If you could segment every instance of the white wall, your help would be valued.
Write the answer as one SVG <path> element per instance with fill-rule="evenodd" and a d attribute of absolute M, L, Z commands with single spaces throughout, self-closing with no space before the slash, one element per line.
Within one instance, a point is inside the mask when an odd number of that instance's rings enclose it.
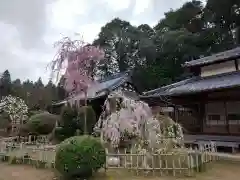
<path fill-rule="evenodd" d="M 214 64 L 202 67 L 201 70 L 201 77 L 211 76 L 214 75 L 230 72 L 236 71 L 235 63 L 232 59 L 232 61 L 223 62 L 218 64 Z"/>
<path fill-rule="evenodd" d="M 240 59 L 236 60 L 238 61 L 238 68 L 240 71 Z"/>

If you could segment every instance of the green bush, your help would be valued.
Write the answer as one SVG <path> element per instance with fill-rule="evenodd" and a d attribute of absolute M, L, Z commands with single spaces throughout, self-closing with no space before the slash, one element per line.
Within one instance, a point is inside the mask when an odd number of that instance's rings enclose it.
<path fill-rule="evenodd" d="M 105 164 L 106 156 L 104 148 L 101 143 L 100 140 L 91 136 L 83 135 L 85 136 L 74 136 L 70 138 L 67 139 L 61 143 L 60 143 L 56 153 L 55 164 L 56 169 L 59 171 L 64 178 L 69 179 L 74 178 L 72 179 L 79 178 L 85 179 L 92 176 L 92 174 L 102 167 Z"/>
<path fill-rule="evenodd" d="M 29 117 L 42 113 L 44 113 L 44 111 L 38 110 L 32 110 L 28 112 L 28 117 Z"/>
<path fill-rule="evenodd" d="M 84 132 L 85 122 L 85 111 L 87 115 L 86 121 L 87 123 L 86 125 L 87 129 L 86 129 L 88 134 L 91 134 L 93 131 L 94 125 L 95 125 L 97 121 L 96 120 L 96 115 L 92 107 L 90 106 L 84 106 L 79 109 L 78 124 L 78 126 L 81 132 Z"/>
<path fill-rule="evenodd" d="M 21 124 L 18 135 L 21 136 L 28 136 L 29 134 L 33 134 L 35 133 L 31 133 L 30 130 L 29 126 L 27 124 L 23 124 L 22 126 Z"/>
<path fill-rule="evenodd" d="M 27 132 L 31 134 L 47 134 L 51 133 L 55 126 L 57 120 L 58 122 L 59 120 L 59 116 L 51 114 L 47 112 L 44 112 L 31 116 L 27 123 L 22 127 L 23 132 Z"/>
<path fill-rule="evenodd" d="M 60 127 L 57 128 L 56 127 L 54 137 L 55 135 L 56 140 L 61 141 L 65 139 L 75 135 L 76 129 L 78 128 L 77 123 L 78 114 L 77 109 L 68 105 L 69 106 L 64 106 L 61 111 L 60 123 Z"/>
<path fill-rule="evenodd" d="M 60 117 L 61 115 L 61 122 L 60 120 L 61 126 L 66 126 L 70 125 L 72 121 L 76 119 L 78 116 L 78 112 L 76 107 L 72 107 L 69 105 L 62 107 Z"/>
<path fill-rule="evenodd" d="M 10 123 L 11 122 L 8 114 L 4 112 L 0 113 L 0 129 L 4 129 L 8 128 L 8 127 Z"/>
<path fill-rule="evenodd" d="M 68 128 L 60 127 L 56 127 L 54 133 L 54 140 L 57 140 L 55 141 L 60 142 L 72 136 L 73 136 L 74 132 L 73 134 Z"/>
<path fill-rule="evenodd" d="M 60 127 L 55 129 L 55 133 L 54 136 L 56 140 L 61 141 L 72 136 L 76 135 L 77 130 L 80 135 L 84 134 L 85 120 L 85 111 L 87 114 L 87 121 L 86 119 L 87 125 L 86 123 L 87 130 L 87 134 L 91 134 L 93 132 L 93 128 L 96 122 L 96 116 L 94 111 L 92 107 L 91 106 L 81 107 L 80 108 L 68 105 L 63 107 L 61 113 Z"/>

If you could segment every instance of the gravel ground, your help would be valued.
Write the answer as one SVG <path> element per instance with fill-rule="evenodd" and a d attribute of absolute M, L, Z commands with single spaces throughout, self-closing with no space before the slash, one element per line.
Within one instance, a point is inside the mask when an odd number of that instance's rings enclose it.
<path fill-rule="evenodd" d="M 0 165 L 0 180 L 52 180 L 56 178 L 54 178 L 54 174 L 51 170 L 43 169 L 37 169 L 30 166 L 20 165 L 10 165 L 2 163 Z M 226 179 L 233 180 L 239 180 L 240 174 L 240 163 L 236 162 L 228 162 L 224 161 L 226 162 L 220 162 L 216 164 L 215 164 L 210 168 L 209 168 L 207 172 L 198 174 L 197 176 L 193 178 L 180 178 L 180 180 L 228 180 Z M 98 175 L 94 180 L 172 180 L 177 178 L 159 177 L 152 178 L 148 177 L 133 177 L 126 173 L 124 173 L 120 171 L 117 172 L 112 170 L 113 171 L 108 171 L 107 175 L 100 173 Z"/>

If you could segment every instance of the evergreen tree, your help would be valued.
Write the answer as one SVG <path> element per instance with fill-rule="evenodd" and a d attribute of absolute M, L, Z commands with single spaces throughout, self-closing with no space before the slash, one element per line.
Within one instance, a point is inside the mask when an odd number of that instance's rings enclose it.
<path fill-rule="evenodd" d="M 9 71 L 7 70 L 5 70 L 2 75 L 0 81 L 0 95 L 1 97 L 6 96 L 12 93 L 11 80 L 11 76 Z"/>

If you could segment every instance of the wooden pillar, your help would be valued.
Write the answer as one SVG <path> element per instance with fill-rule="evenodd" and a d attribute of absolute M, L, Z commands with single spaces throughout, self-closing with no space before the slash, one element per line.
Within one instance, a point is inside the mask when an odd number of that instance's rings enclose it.
<path fill-rule="evenodd" d="M 227 109 L 227 103 L 228 102 L 224 101 L 224 114 L 226 122 L 226 125 L 225 126 L 228 134 L 231 134 L 229 124 L 228 114 Z"/>
<path fill-rule="evenodd" d="M 178 114 L 179 116 L 178 111 L 178 107 L 176 106 L 174 106 L 174 113 L 173 117 L 174 115 L 174 120 L 175 122 L 179 122 L 179 118 Z"/>
<path fill-rule="evenodd" d="M 198 119 L 200 127 L 200 132 L 203 133 L 204 133 L 204 126 L 206 122 L 206 118 L 204 117 L 206 117 L 205 112 L 205 104 L 202 100 L 199 104 L 199 115 Z"/>

